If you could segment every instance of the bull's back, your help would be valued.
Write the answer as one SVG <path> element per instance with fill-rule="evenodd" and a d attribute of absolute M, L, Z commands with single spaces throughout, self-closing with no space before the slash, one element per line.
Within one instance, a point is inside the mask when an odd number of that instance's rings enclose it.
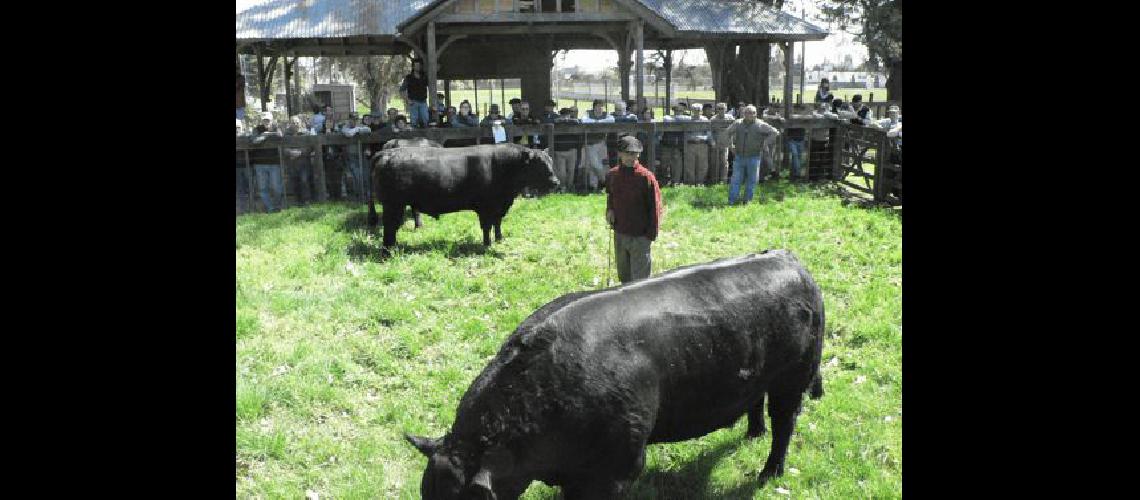
<path fill-rule="evenodd" d="M 786 371 L 808 369 L 814 339 L 813 318 L 823 314 L 819 290 L 789 253 L 743 257 L 675 270 L 652 279 L 628 284 L 576 303 L 564 312 L 596 318 L 581 325 L 584 330 L 596 332 L 585 357 L 596 359 L 594 378 L 605 376 L 616 363 L 629 363 L 632 367 L 617 375 L 628 380 L 615 380 L 613 384 L 627 386 L 654 399 L 637 411 L 655 411 L 651 442 L 685 440 L 731 424 L 763 395 L 766 385 Z"/>

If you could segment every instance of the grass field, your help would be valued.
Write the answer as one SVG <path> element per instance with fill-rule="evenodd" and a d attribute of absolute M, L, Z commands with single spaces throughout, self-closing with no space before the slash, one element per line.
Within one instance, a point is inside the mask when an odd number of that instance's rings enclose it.
<path fill-rule="evenodd" d="M 400 248 L 390 259 L 380 260 L 378 237 L 365 231 L 365 211 L 358 205 L 328 203 L 294 208 L 273 214 L 248 214 L 236 219 L 236 496 L 240 498 L 301 498 L 308 489 L 325 498 L 419 498 L 420 477 L 427 461 L 401 438 L 403 431 L 438 437 L 451 426 L 460 397 L 515 327 L 539 306 L 566 293 L 604 285 L 609 254 L 603 217 L 604 196 L 557 195 L 517 201 L 504 222 L 504 241 L 484 251 L 476 216 L 470 212 L 445 215 L 413 231 L 409 221 L 399 233 Z M 630 498 L 901 498 L 901 220 L 896 211 L 848 207 L 818 187 L 782 183 L 762 185 L 763 202 L 728 208 L 726 186 L 664 188 L 666 212 L 659 239 L 653 245 L 654 272 L 772 248 L 790 248 L 812 273 L 824 292 L 827 318 L 823 373 L 826 395 L 818 401 L 806 400 L 789 451 L 786 475 L 757 490 L 754 479 L 768 454 L 771 433 L 753 441 L 744 437 L 746 421 L 689 442 L 649 446 L 646 470 L 633 488 Z M 535 482 L 523 498 L 559 499 L 558 489 Z"/>

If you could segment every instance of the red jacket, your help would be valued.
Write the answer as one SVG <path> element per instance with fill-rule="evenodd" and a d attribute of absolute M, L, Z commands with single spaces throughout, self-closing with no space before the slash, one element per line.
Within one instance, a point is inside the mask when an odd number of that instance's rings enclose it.
<path fill-rule="evenodd" d="M 620 165 L 609 170 L 606 177 L 607 209 L 614 211 L 614 227 L 617 232 L 630 236 L 645 236 L 651 241 L 656 240 L 663 208 L 659 186 L 653 173 L 644 168 L 638 161 L 633 168 Z"/>

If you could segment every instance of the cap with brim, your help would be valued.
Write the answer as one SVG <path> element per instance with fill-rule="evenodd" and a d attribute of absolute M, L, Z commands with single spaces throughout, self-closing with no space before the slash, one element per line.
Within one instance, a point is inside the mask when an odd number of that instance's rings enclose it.
<path fill-rule="evenodd" d="M 895 105 L 891 105 L 888 109 L 889 112 L 900 112 L 900 110 L 899 106 Z"/>
<path fill-rule="evenodd" d="M 553 100 L 549 100 L 546 102 L 546 106 L 556 107 L 557 105 L 557 103 Z"/>
<path fill-rule="evenodd" d="M 624 136 L 619 139 L 618 144 L 618 150 L 621 152 L 642 152 L 643 150 L 641 142 L 635 136 Z"/>

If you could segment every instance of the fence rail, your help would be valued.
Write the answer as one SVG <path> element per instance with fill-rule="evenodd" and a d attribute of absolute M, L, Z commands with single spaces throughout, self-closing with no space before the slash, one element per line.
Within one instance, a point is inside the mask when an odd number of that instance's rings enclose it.
<path fill-rule="evenodd" d="M 875 200 L 901 204 L 901 170 L 901 166 L 889 162 L 896 143 L 880 129 L 861 127 L 837 119 L 792 117 L 789 121 L 779 117 L 764 120 L 784 133 L 791 128 L 804 129 L 803 150 L 807 156 L 806 176 L 810 179 L 835 179 L 873 196 Z M 367 172 L 371 169 L 364 155 L 365 147 L 375 150 L 390 139 L 422 137 L 444 144 L 451 140 L 490 144 L 494 142 L 490 126 L 468 128 L 418 129 L 398 133 L 386 130 L 350 137 L 339 135 L 293 136 L 268 136 L 256 142 L 250 137 L 238 137 L 235 142 L 239 164 L 247 168 L 249 207 L 254 207 L 255 185 L 250 153 L 259 150 L 276 150 L 278 165 L 283 167 L 283 207 L 289 207 L 290 168 L 309 160 L 313 165 L 312 181 L 317 184 L 316 195 L 309 196 L 323 202 L 328 199 L 326 169 L 326 148 L 333 145 L 337 155 L 360 162 L 359 172 Z M 664 132 L 696 132 L 710 130 L 719 136 L 729 123 L 682 122 L 504 125 L 508 137 L 539 136 L 543 145 L 552 145 L 558 137 L 583 135 L 598 140 L 598 136 L 605 135 L 605 141 L 612 145 L 618 133 L 640 134 L 651 139 L 646 142 L 643 157 L 647 166 L 652 169 L 662 147 L 658 135 Z M 786 170 L 790 165 L 786 140 L 779 140 L 777 154 L 779 167 Z M 363 201 L 364 175 L 352 175 L 356 194 Z M 853 171 L 865 179 L 865 187 L 846 182 L 845 178 Z M 870 162 L 878 167 L 876 175 L 869 173 L 861 166 Z M 687 143 L 678 147 L 694 147 Z"/>

